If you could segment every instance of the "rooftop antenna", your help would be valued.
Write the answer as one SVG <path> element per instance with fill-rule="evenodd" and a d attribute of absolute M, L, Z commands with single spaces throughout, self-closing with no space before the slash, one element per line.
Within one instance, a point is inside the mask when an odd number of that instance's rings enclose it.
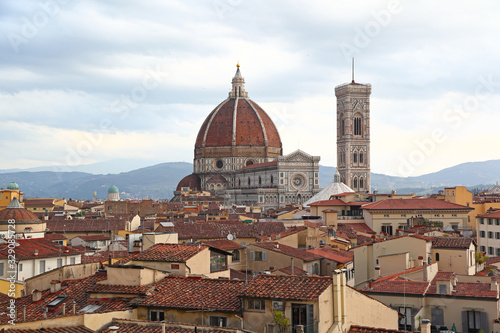
<path fill-rule="evenodd" d="M 352 59 L 352 83 L 355 83 L 354 76 L 354 56 Z"/>

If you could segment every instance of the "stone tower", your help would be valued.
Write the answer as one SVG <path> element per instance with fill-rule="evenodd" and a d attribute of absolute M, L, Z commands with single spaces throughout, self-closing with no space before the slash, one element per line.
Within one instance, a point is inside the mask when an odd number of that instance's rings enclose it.
<path fill-rule="evenodd" d="M 341 181 L 357 192 L 370 193 L 370 104 L 371 84 L 358 84 L 354 80 L 350 83 L 340 85 L 335 88 L 335 93 L 337 100 L 337 160 L 338 170 L 341 177 Z"/>

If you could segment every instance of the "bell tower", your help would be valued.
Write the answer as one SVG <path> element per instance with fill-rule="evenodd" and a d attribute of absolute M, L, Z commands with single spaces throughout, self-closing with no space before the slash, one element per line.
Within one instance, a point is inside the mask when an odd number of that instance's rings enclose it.
<path fill-rule="evenodd" d="M 371 85 L 356 83 L 353 78 L 352 82 L 335 87 L 335 93 L 337 100 L 337 163 L 341 181 L 357 192 L 370 193 L 370 103 Z"/>

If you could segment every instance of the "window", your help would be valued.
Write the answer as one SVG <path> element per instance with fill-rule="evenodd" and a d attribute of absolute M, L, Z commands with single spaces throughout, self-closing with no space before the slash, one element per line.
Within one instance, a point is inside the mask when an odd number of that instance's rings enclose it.
<path fill-rule="evenodd" d="M 214 272 L 227 270 L 227 259 L 226 255 L 210 251 L 210 272 Z"/>
<path fill-rule="evenodd" d="M 170 269 L 173 270 L 179 270 L 180 268 L 180 264 L 170 264 Z"/>
<path fill-rule="evenodd" d="M 496 251 L 496 256 L 500 256 L 500 248 L 497 248 Z"/>
<path fill-rule="evenodd" d="M 4 263 L 0 263 L 0 276 L 4 276 Z"/>
<path fill-rule="evenodd" d="M 403 317 L 399 319 L 399 330 L 412 331 L 412 308 L 410 307 L 399 307 L 399 311 L 403 316 Z"/>
<path fill-rule="evenodd" d="M 436 253 L 435 256 L 435 260 L 437 263 L 440 259 L 439 253 Z"/>
<path fill-rule="evenodd" d="M 210 326 L 223 327 L 227 327 L 227 317 L 221 316 L 210 316 Z"/>
<path fill-rule="evenodd" d="M 58 258 L 57 261 L 57 265 L 58 269 L 60 267 L 62 267 L 62 258 Z"/>
<path fill-rule="evenodd" d="M 500 232 L 495 232 L 495 237 L 496 239 L 500 239 Z"/>
<path fill-rule="evenodd" d="M 355 188 L 355 190 L 358 186 L 357 178 L 354 178 L 353 181 L 353 188 Z"/>
<path fill-rule="evenodd" d="M 406 214 L 401 214 L 401 217 L 406 217 Z"/>
<path fill-rule="evenodd" d="M 480 246 L 480 250 L 481 252 L 485 252 L 486 251 L 486 247 L 484 246 Z"/>
<path fill-rule="evenodd" d="M 489 231 L 488 234 L 488 238 L 492 239 L 493 237 L 493 232 Z"/>
<path fill-rule="evenodd" d="M 265 251 L 250 251 L 250 260 L 257 261 L 267 261 L 267 252 Z"/>
<path fill-rule="evenodd" d="M 356 163 L 357 163 L 357 158 L 358 154 L 355 152 L 353 155 L 353 162 Z"/>
<path fill-rule="evenodd" d="M 485 238 L 486 236 L 486 232 L 483 230 L 480 231 L 480 236 L 481 238 Z"/>
<path fill-rule="evenodd" d="M 444 284 L 440 284 L 439 287 L 439 294 L 447 294 L 447 286 Z"/>
<path fill-rule="evenodd" d="M 484 224 L 484 219 L 482 218 L 478 219 L 480 220 L 480 224 Z"/>
<path fill-rule="evenodd" d="M 452 217 L 457 217 L 457 214 L 451 214 Z"/>
<path fill-rule="evenodd" d="M 315 275 L 319 275 L 319 264 L 317 263 L 313 263 L 312 268 L 312 274 Z"/>
<path fill-rule="evenodd" d="M 18 265 L 18 271 L 20 271 L 20 273 L 23 269 L 23 265 L 24 264 L 20 263 Z"/>
<path fill-rule="evenodd" d="M 258 181 L 259 185 L 262 185 L 262 179 L 260 175 Z"/>
<path fill-rule="evenodd" d="M 238 250 L 234 250 L 232 254 L 233 254 L 232 261 L 235 262 L 239 262 L 240 260 L 240 251 Z"/>
<path fill-rule="evenodd" d="M 495 221 L 495 225 L 498 225 L 496 226 L 500 225 L 500 219 L 496 219 Z"/>
<path fill-rule="evenodd" d="M 494 253 L 494 248 L 492 247 L 488 247 L 488 253 L 489 255 L 493 255 Z"/>
<path fill-rule="evenodd" d="M 248 299 L 247 304 L 247 309 L 256 310 L 265 310 L 265 301 L 263 300 L 252 299 Z"/>
<path fill-rule="evenodd" d="M 361 153 L 359 155 L 359 163 L 363 163 L 364 155 L 365 154 Z"/>
<path fill-rule="evenodd" d="M 75 259 L 73 256 L 71 259 L 70 257 L 70 264 L 73 265 L 74 265 L 76 260 Z"/>
<path fill-rule="evenodd" d="M 386 218 L 389 218 L 391 216 L 388 214 L 384 214 L 385 219 Z"/>
<path fill-rule="evenodd" d="M 39 273 L 41 274 L 45 272 L 45 260 L 41 260 L 39 263 Z"/>
<path fill-rule="evenodd" d="M 444 325 L 444 310 L 441 308 L 432 308 L 431 311 L 431 323 L 434 325 Z"/>
<path fill-rule="evenodd" d="M 273 184 L 274 183 L 272 174 L 270 177 L 270 184 Z"/>
<path fill-rule="evenodd" d="M 493 224 L 493 220 L 492 219 L 488 219 L 487 223 L 489 224 L 487 225 L 492 225 Z"/>
<path fill-rule="evenodd" d="M 354 119 L 354 135 L 362 135 L 362 120 L 360 116 L 356 116 Z"/>
<path fill-rule="evenodd" d="M 381 231 L 388 234 L 390 236 L 394 235 L 393 234 L 392 229 L 393 231 L 392 225 L 383 225 L 381 229 L 382 229 Z"/>
<path fill-rule="evenodd" d="M 150 313 L 150 320 L 153 321 L 163 321 L 165 320 L 165 316 L 164 311 L 158 310 L 151 310 Z"/>

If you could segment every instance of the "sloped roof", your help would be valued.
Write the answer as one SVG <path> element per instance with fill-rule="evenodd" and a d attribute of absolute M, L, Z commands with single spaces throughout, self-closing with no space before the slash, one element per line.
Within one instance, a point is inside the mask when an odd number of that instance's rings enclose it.
<path fill-rule="evenodd" d="M 300 249 L 275 242 L 265 242 L 261 243 L 255 243 L 251 245 L 254 246 L 269 250 L 274 252 L 283 254 L 292 257 L 302 260 L 306 262 L 316 260 L 320 260 L 322 257 L 316 254 Z"/>
<path fill-rule="evenodd" d="M 334 181 L 310 199 L 304 203 L 304 206 L 309 206 L 313 203 L 320 201 L 329 200 L 332 195 L 335 195 L 343 193 L 354 193 L 354 190 L 353 190 L 345 184 L 339 181 Z"/>
<path fill-rule="evenodd" d="M 37 258 L 44 258 L 64 256 L 71 256 L 81 254 L 81 252 L 70 246 L 63 246 L 46 239 L 40 238 L 33 239 L 19 239 L 15 241 L 20 245 L 15 247 L 15 256 L 17 260 L 27 260 Z M 0 247 L 0 259 L 5 259 L 9 255 L 7 246 Z M 35 255 L 35 251 L 38 251 L 38 255 Z"/>
<path fill-rule="evenodd" d="M 467 249 L 470 247 L 471 243 L 472 243 L 476 244 L 474 240 L 470 238 L 460 237 L 435 237 L 433 241 L 432 242 L 432 247 L 435 248 L 448 248 L 463 249 Z"/>
<path fill-rule="evenodd" d="M 252 281 L 248 283 L 247 287 L 243 290 L 242 297 L 268 299 L 274 299 L 291 300 L 304 301 L 317 300 L 320 295 L 332 284 L 332 277 L 284 275 L 265 275 L 260 275 Z"/>
<path fill-rule="evenodd" d="M 184 262 L 200 252 L 209 248 L 203 245 L 189 244 L 164 244 L 160 243 L 155 245 L 144 251 L 129 258 L 130 260 L 143 261 L 151 261 L 174 262 Z"/>
<path fill-rule="evenodd" d="M 426 198 L 410 198 L 408 199 L 387 199 L 377 202 L 366 204 L 362 206 L 362 209 L 371 210 L 461 210 L 468 211 L 473 210 L 473 208 L 453 203 L 447 202 L 442 200 Z"/>
<path fill-rule="evenodd" d="M 342 250 L 340 249 L 336 250 L 330 247 L 327 246 L 319 248 L 306 250 L 308 251 L 307 252 L 313 253 L 323 257 L 327 259 L 335 261 L 344 264 L 353 261 L 354 256 L 353 252 Z"/>
<path fill-rule="evenodd" d="M 134 302 L 137 306 L 146 306 L 160 307 L 174 309 L 193 309 L 208 311 L 232 312 L 237 313 L 241 312 L 241 303 L 238 297 L 241 293 L 245 285 L 245 281 L 218 279 L 212 279 L 187 277 L 167 277 L 154 285 L 154 290 L 151 295 Z"/>

